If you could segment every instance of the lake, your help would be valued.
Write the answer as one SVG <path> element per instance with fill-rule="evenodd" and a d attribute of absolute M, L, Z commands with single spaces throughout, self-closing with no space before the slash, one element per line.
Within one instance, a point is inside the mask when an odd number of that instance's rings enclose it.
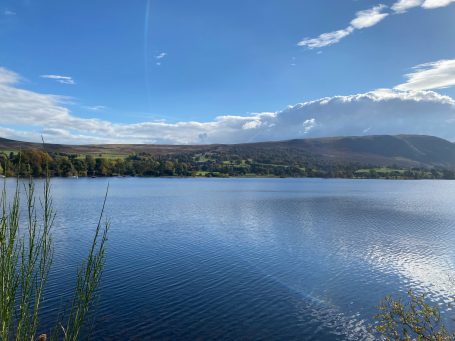
<path fill-rule="evenodd" d="M 447 319 L 453 316 L 448 306 L 455 290 L 455 226 L 455 181 L 417 181 L 286 179 L 233 179 L 99 178 L 95 179 L 52 179 L 53 194 L 57 215 L 54 233 L 56 257 L 43 308 L 45 326 L 55 323 L 56 315 L 68 302 L 80 259 L 86 255 L 101 206 L 107 183 L 111 182 L 106 212 L 112 223 L 109 237 L 106 266 L 92 340 L 126 339 L 131 340 L 356 340 L 373 339 L 369 327 L 381 299 L 387 294 L 402 295 L 409 289 L 428 294 L 429 299 L 441 306 Z M 37 180 L 37 190 L 41 189 L 42 181 Z M 13 187 L 13 180 L 8 180 L 8 187 Z"/>

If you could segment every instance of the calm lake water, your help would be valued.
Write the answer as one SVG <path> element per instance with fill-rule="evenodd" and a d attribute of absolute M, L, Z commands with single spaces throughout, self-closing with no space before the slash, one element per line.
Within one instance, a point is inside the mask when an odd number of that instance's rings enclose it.
<path fill-rule="evenodd" d="M 57 314 L 68 301 L 79 260 L 86 255 L 108 181 L 110 185 L 107 213 L 112 221 L 107 254 L 107 260 L 93 334 L 94 340 L 214 340 L 360 340 L 373 338 L 369 327 L 379 302 L 387 294 L 403 294 L 409 289 L 428 293 L 430 299 L 441 305 L 448 320 L 453 314 L 446 308 L 455 290 L 455 226 L 455 181 L 322 180 L 318 179 L 178 179 L 114 178 L 110 179 L 53 179 L 53 195 L 58 213 L 54 232 L 56 249 L 54 269 L 48 287 L 48 299 L 44 304 L 44 324 L 54 324 Z"/>

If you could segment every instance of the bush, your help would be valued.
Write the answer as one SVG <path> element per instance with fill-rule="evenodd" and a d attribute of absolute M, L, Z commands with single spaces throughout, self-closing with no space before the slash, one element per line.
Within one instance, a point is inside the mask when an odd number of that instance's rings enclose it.
<path fill-rule="evenodd" d="M 405 341 L 414 340 L 442 341 L 455 340 L 455 335 L 448 332 L 441 319 L 441 315 L 438 307 L 429 305 L 426 301 L 425 295 L 416 295 L 410 290 L 406 300 L 399 299 L 395 301 L 391 296 L 387 296 L 381 303 L 379 307 L 380 312 L 376 317 L 378 324 L 374 327 L 385 340 L 401 340 Z"/>

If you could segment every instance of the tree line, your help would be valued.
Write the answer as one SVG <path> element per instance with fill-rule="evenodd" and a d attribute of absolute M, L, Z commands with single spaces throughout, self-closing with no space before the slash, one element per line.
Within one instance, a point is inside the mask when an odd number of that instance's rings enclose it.
<path fill-rule="evenodd" d="M 8 177 L 15 176 L 23 176 L 44 177 L 46 173 L 46 166 L 48 164 L 50 176 L 65 177 L 77 176 L 82 177 L 133 176 L 149 177 L 174 176 L 188 177 L 193 176 L 220 177 L 250 176 L 273 177 L 307 177 L 330 178 L 380 178 L 403 179 L 455 179 L 454 170 L 417 168 L 401 169 L 397 166 L 379 169 L 374 165 L 330 163 L 307 157 L 303 158 L 289 157 L 285 154 L 256 154 L 242 155 L 222 153 L 187 153 L 163 155 L 153 155 L 145 153 L 134 154 L 124 157 L 114 157 L 90 154 L 86 155 L 63 153 L 55 153 L 34 149 L 17 152 L 0 153 L 0 173 Z"/>

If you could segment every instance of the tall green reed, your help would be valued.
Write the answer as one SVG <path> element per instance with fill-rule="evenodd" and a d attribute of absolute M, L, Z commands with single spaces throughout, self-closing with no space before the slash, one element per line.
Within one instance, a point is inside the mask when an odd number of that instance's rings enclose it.
<path fill-rule="evenodd" d="M 51 178 L 47 175 L 43 185 L 43 196 L 37 201 L 34 180 L 30 177 L 24 186 L 24 194 L 21 196 L 21 182 L 17 179 L 13 196 L 9 198 L 5 179 L 0 198 L 1 215 L 0 220 L 0 340 L 5 341 L 14 340 L 18 341 L 27 340 L 36 341 L 40 314 L 46 313 L 40 310 L 45 287 L 48 279 L 54 255 L 52 236 L 56 214 L 51 193 Z M 66 318 L 66 322 L 60 322 L 49 336 L 41 335 L 42 339 L 74 341 L 80 337 L 82 328 L 89 312 L 97 298 L 99 286 L 105 262 L 105 252 L 108 232 L 110 225 L 110 221 L 103 222 L 108 191 L 107 189 L 93 240 L 87 257 L 82 263 L 77 273 L 75 290 L 70 311 Z M 21 209 L 21 200 L 25 200 L 25 209 Z"/>

